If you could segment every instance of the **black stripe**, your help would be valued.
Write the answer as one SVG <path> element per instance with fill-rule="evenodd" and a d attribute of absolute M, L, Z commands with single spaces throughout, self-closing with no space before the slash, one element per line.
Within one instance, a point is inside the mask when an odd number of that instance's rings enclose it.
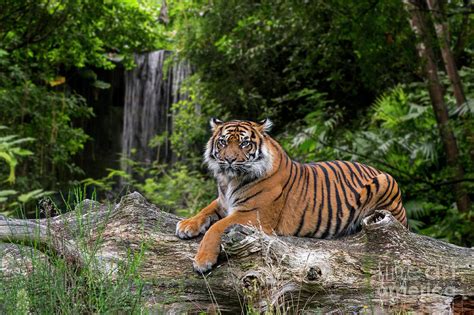
<path fill-rule="evenodd" d="M 237 210 L 237 212 L 249 212 L 254 211 L 260 209 L 257 207 L 253 208 L 244 210 Z"/>
<path fill-rule="evenodd" d="M 395 186 L 396 185 L 394 180 L 390 180 L 390 176 L 389 178 L 388 174 L 385 174 L 387 181 L 389 185 L 386 190 L 386 191 L 382 197 L 381 200 L 378 201 L 377 206 L 378 206 L 385 203 L 392 194 L 393 190 Z M 390 187 L 390 192 L 389 190 Z"/>
<path fill-rule="evenodd" d="M 296 172 L 294 177 L 287 190 L 286 197 L 288 196 L 289 192 L 293 189 L 293 185 L 294 185 L 298 176 L 299 171 L 300 169 L 300 165 L 297 165 L 299 164 L 295 162 L 291 162 L 295 164 L 295 166 Z M 285 204 L 286 206 L 286 201 L 288 200 L 285 200 Z M 298 177 L 301 177 L 301 173 L 300 176 Z"/>
<path fill-rule="evenodd" d="M 391 198 L 389 202 L 382 205 L 379 207 L 382 209 L 389 206 L 399 197 L 401 197 L 401 195 L 400 191 L 397 186 L 397 193 L 393 196 L 395 197 Z"/>
<path fill-rule="evenodd" d="M 237 206 L 241 204 L 246 202 L 247 201 L 252 198 L 255 197 L 264 191 L 264 189 L 261 190 L 250 196 L 242 200 L 237 200 L 235 204 L 233 205 L 236 206 Z"/>
<path fill-rule="evenodd" d="M 347 229 L 348 226 L 350 226 L 354 216 L 356 209 L 350 204 L 346 189 L 348 187 L 351 189 L 350 185 L 348 185 L 346 176 L 345 175 L 343 171 L 340 167 L 336 160 L 332 163 L 341 171 L 337 172 L 337 176 L 340 182 L 340 185 L 343 193 L 345 206 L 349 211 L 349 216 L 345 224 L 338 233 Z M 345 186 L 343 183 L 343 178 L 344 180 Z"/>
<path fill-rule="evenodd" d="M 321 238 L 325 239 L 329 234 L 332 222 L 332 211 L 331 196 L 331 190 L 328 172 L 327 172 L 326 168 L 321 165 L 320 166 L 325 176 L 325 179 L 327 191 L 327 201 L 328 217 L 327 224 Z"/>
<path fill-rule="evenodd" d="M 359 163 L 354 162 L 352 163 L 358 172 L 359 172 L 359 176 L 365 180 L 367 180 L 367 177 L 362 171 L 358 164 Z"/>
<path fill-rule="evenodd" d="M 402 215 L 398 220 L 404 225 L 407 225 L 402 222 L 406 219 L 406 211 L 404 211 L 403 210 Z"/>
<path fill-rule="evenodd" d="M 300 222 L 297 229 L 293 234 L 294 236 L 298 236 L 298 234 L 299 234 L 301 230 L 304 225 L 306 212 L 307 212 L 308 205 L 306 205 L 305 210 L 304 208 L 303 213 L 301 217 Z"/>
<path fill-rule="evenodd" d="M 345 161 L 341 161 L 343 164 L 347 166 L 351 173 L 351 178 L 354 183 L 354 178 L 355 178 L 360 188 L 361 186 L 362 188 L 363 184 L 360 180 L 358 176 L 355 172 L 351 167 L 351 165 L 354 165 L 354 163 L 350 163 Z"/>
<path fill-rule="evenodd" d="M 399 214 L 400 214 L 401 211 L 403 207 L 402 206 L 401 199 L 398 203 L 398 204 L 391 213 L 393 213 L 391 214 L 395 217 Z"/>
<path fill-rule="evenodd" d="M 286 197 L 292 189 L 294 184 L 295 184 L 298 172 L 299 173 L 300 173 L 299 171 L 301 166 L 298 163 L 294 162 L 293 161 L 294 165 L 295 163 L 296 173 L 293 179 L 293 180 L 290 185 L 287 191 Z M 299 176 L 299 178 L 301 178 L 302 172 L 301 173 Z M 286 200 L 285 203 L 286 205 Z"/>
<path fill-rule="evenodd" d="M 311 217 L 312 217 L 316 209 L 317 205 L 317 177 L 316 166 L 314 165 L 308 165 L 308 166 L 311 170 L 311 174 L 308 170 L 308 174 L 310 177 L 312 173 L 313 177 L 313 182 L 314 190 L 313 188 L 314 193 L 313 200 L 313 207 L 311 213 Z M 314 231 L 311 230 L 311 231 L 304 235 L 304 237 L 310 237 L 314 235 Z M 308 185 L 309 187 L 309 182 Z"/>
<path fill-rule="evenodd" d="M 306 204 L 304 209 L 302 213 L 299 225 L 293 235 L 298 236 L 299 233 L 304 225 L 306 213 L 308 208 L 308 203 L 306 199 L 306 197 L 308 189 L 308 179 L 309 173 L 306 169 L 306 167 L 304 164 L 299 166 L 303 167 L 302 168 L 304 175 L 305 180 L 304 181 L 305 186 L 304 189 L 304 193 L 300 193 L 300 200 L 302 195 L 304 195 L 302 202 L 302 203 L 305 202 Z"/>
<path fill-rule="evenodd" d="M 334 186 L 335 191 L 336 203 L 337 210 L 336 219 L 336 224 L 334 232 L 334 235 L 336 235 L 341 227 L 341 218 L 343 217 L 343 213 L 342 204 L 340 196 L 340 192 L 338 188 L 337 182 L 335 182 L 335 188 Z M 335 176 L 338 180 L 341 185 L 342 183 L 336 171 L 330 163 L 331 162 L 327 162 L 326 164 L 333 172 Z"/>
<path fill-rule="evenodd" d="M 336 166 L 344 173 L 345 173 L 345 169 L 348 172 L 349 176 L 345 175 L 344 176 L 345 181 L 352 191 L 355 191 L 354 187 L 358 187 L 358 185 L 356 184 L 354 179 L 352 178 L 354 173 L 352 169 L 346 164 L 344 164 L 344 161 L 335 161 Z M 341 163 L 343 164 L 341 167 Z"/>
<path fill-rule="evenodd" d="M 259 154 L 259 158 L 262 157 L 263 157 L 262 151 L 261 149 L 263 145 L 263 139 L 259 138 L 258 139 L 259 141 L 257 151 L 258 149 Z"/>
<path fill-rule="evenodd" d="M 322 212 L 324 209 L 325 208 L 324 205 L 325 198 L 324 193 L 324 183 L 322 183 L 321 188 L 321 203 L 319 209 L 317 226 L 316 227 L 314 234 L 316 234 L 318 233 L 321 226 L 322 220 Z"/>
<path fill-rule="evenodd" d="M 298 200 L 305 201 L 306 194 L 308 189 L 308 176 L 306 168 L 304 164 L 300 164 L 299 167 L 302 169 L 301 174 L 299 179 L 298 188 L 300 184 L 301 185 L 304 185 L 303 189 L 300 189 L 300 193 L 298 197 Z M 302 195 L 304 195 L 304 196 L 303 200 L 301 200 Z M 304 177 L 303 181 L 301 180 L 302 178 L 303 175 Z"/>
<path fill-rule="evenodd" d="M 375 193 L 377 193 L 379 191 L 380 185 L 377 177 L 374 177 L 372 180 L 375 185 L 376 188 Z"/>
<path fill-rule="evenodd" d="M 380 171 L 370 166 L 367 166 L 369 169 L 370 170 L 373 172 L 374 176 L 380 175 L 381 173 Z"/>
<path fill-rule="evenodd" d="M 376 176 L 376 175 L 372 169 L 366 165 L 364 164 L 360 164 L 360 165 L 365 171 L 365 172 L 371 176 Z"/>
<path fill-rule="evenodd" d="M 364 209 L 368 202 L 371 198 L 372 194 L 371 185 L 369 184 L 365 186 L 364 185 L 364 189 L 368 190 L 367 191 L 366 195 L 366 199 L 362 205 L 361 206 L 361 210 Z"/>
<path fill-rule="evenodd" d="M 359 192 L 355 190 L 349 182 L 342 169 L 338 161 L 335 161 L 335 165 L 341 170 L 341 176 L 344 180 L 346 184 L 346 187 L 350 187 L 349 188 L 354 195 L 354 198 L 359 201 L 360 197 Z M 346 199 L 346 208 L 349 204 L 348 208 L 350 212 L 346 227 L 351 226 L 354 219 L 354 217 L 356 210 L 353 205 L 349 203 L 346 193 L 346 191 L 344 188 L 344 195 Z"/>
<path fill-rule="evenodd" d="M 247 180 L 243 180 L 232 192 L 230 196 L 231 197 L 239 190 L 245 186 L 255 181 L 257 179 L 253 177 L 249 177 L 245 179 Z"/>
<path fill-rule="evenodd" d="M 359 191 L 355 189 L 353 181 L 352 184 L 350 183 L 348 178 L 347 177 L 344 173 L 344 171 L 341 166 L 340 167 L 339 161 L 335 161 L 335 166 L 339 168 L 341 171 L 341 176 L 344 180 L 347 186 L 355 196 L 353 197 L 358 198 L 359 196 Z M 348 169 L 351 174 L 352 174 L 350 169 Z"/>
<path fill-rule="evenodd" d="M 284 203 L 282 208 L 283 210 L 286 206 L 287 200 L 288 195 L 292 188 L 296 180 L 297 175 L 299 168 L 300 164 L 299 166 L 297 162 L 291 161 L 293 168 L 293 164 L 295 165 L 296 171 L 295 175 L 293 176 L 293 180 L 288 189 L 286 195 L 285 193 L 285 198 Z M 278 221 L 276 225 L 277 227 L 281 224 L 280 223 L 282 216 L 283 211 L 281 211 L 280 214 Z M 280 194 L 274 201 L 278 200 L 282 195 L 284 191 L 284 188 L 283 188 L 281 193 Z M 288 182 L 284 185 L 286 186 L 286 185 Z"/>
<path fill-rule="evenodd" d="M 291 165 L 290 172 L 289 176 L 280 193 L 276 198 L 276 199 L 273 200 L 276 201 L 283 195 L 283 193 L 292 177 L 293 169 L 293 162 L 291 162 Z"/>
<path fill-rule="evenodd" d="M 254 184 L 248 188 L 250 188 L 254 186 L 255 185 L 262 183 L 267 180 L 268 180 L 278 173 L 279 172 L 274 172 L 270 175 L 262 178 L 259 178 L 257 181 L 256 179 L 252 177 L 248 183 L 245 185 L 252 183 Z M 280 170 L 283 159 L 283 157 L 284 155 L 280 152 L 280 161 L 278 167 L 276 168 Z M 237 189 L 232 193 L 231 197 L 233 194 Z M 244 184 L 243 186 L 245 186 Z M 239 186 L 238 188 L 240 188 Z"/>

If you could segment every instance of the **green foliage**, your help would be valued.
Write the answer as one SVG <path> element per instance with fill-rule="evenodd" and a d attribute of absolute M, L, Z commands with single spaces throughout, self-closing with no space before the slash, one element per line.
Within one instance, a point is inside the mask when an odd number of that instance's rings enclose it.
<path fill-rule="evenodd" d="M 16 81 L 14 76 L 23 76 L 27 74 L 20 70 L 16 73 L 14 69 L 8 74 L 0 75 L 0 82 L 4 84 L 0 88 L 0 110 L 3 114 L 0 119 L 0 123 L 8 124 L 15 133 L 27 138 L 33 138 L 38 139 L 30 145 L 30 150 L 36 154 L 27 157 L 28 166 L 20 170 L 19 175 L 23 177 L 17 183 L 23 187 L 27 186 L 56 188 L 56 182 L 62 174 L 74 174 L 78 169 L 71 163 L 71 157 L 83 149 L 84 144 L 89 138 L 82 129 L 74 126 L 72 120 L 89 117 L 93 114 L 91 108 L 87 107 L 83 98 L 77 95 L 59 91 L 51 91 L 45 87 L 36 85 L 27 79 Z M 28 176 L 28 183 L 24 182 L 26 173 Z"/>
<path fill-rule="evenodd" d="M 26 156 L 34 154 L 31 151 L 21 148 L 20 144 L 27 142 L 31 142 L 35 139 L 31 138 L 20 138 L 16 135 L 8 135 L 0 137 L 0 159 L 4 160 L 8 166 L 9 172 L 8 178 L 5 180 L 12 185 L 15 181 L 15 169 L 18 163 L 18 157 Z M 7 128 L 4 126 L 0 126 L 1 131 Z"/>
<path fill-rule="evenodd" d="M 196 213 L 216 198 L 216 190 L 214 181 L 204 176 L 198 168 L 187 165 L 182 162 L 178 162 L 171 167 L 168 165 L 160 165 L 154 162 L 151 166 L 131 160 L 124 161 L 131 167 L 132 175 L 124 171 L 109 169 L 109 173 L 106 177 L 99 179 L 87 178 L 81 182 L 86 186 L 93 187 L 101 192 L 111 191 L 119 180 L 126 185 L 126 190 L 130 191 L 137 190 L 144 195 L 147 199 L 161 207 L 164 210 L 171 211 L 183 216 L 189 216 Z"/>
<path fill-rule="evenodd" d="M 9 214 L 13 212 L 15 208 L 21 205 L 24 205 L 32 200 L 36 200 L 49 194 L 51 192 L 46 192 L 42 189 L 38 189 L 18 195 L 19 193 L 17 190 L 13 189 L 16 178 L 15 170 L 19 162 L 22 157 L 30 156 L 34 153 L 26 149 L 22 148 L 23 144 L 34 142 L 34 138 L 20 138 L 16 135 L 9 134 L 4 136 L 0 134 L 0 158 L 4 163 L 0 164 L 0 175 L 9 174 L 5 181 L 0 177 L 0 213 Z M 8 128 L 0 125 L 0 131 Z M 3 164 L 7 164 L 5 168 Z"/>
<path fill-rule="evenodd" d="M 295 97 L 310 89 L 326 93 L 330 99 L 354 112 L 358 106 L 366 106 L 366 99 L 396 82 L 409 80 L 416 64 L 412 33 L 408 26 L 404 10 L 398 1 L 386 1 L 373 3 L 365 1 L 332 1 L 330 5 L 321 2 L 309 1 L 304 2 L 296 1 L 213 1 L 184 11 L 180 17 L 187 22 L 178 28 L 178 50 L 196 66 L 201 82 L 210 99 L 222 105 L 221 111 L 232 114 L 234 118 L 261 118 L 270 114 L 278 126 L 302 117 L 315 109 L 306 99 Z"/>
<path fill-rule="evenodd" d="M 82 1 L 76 0 L 54 1 L 5 1 L 0 16 L 1 25 L 0 32 L 2 39 L 0 48 L 12 53 L 16 59 L 22 59 L 30 65 L 34 65 L 43 71 L 47 71 L 54 75 L 54 69 L 47 69 L 49 65 L 75 66 L 80 68 L 90 64 L 99 67 L 110 68 L 114 66 L 110 57 L 125 58 L 126 64 L 131 65 L 131 54 L 138 49 L 153 48 L 165 39 L 159 37 L 159 30 L 164 27 L 155 21 L 159 13 L 158 8 L 149 2 L 127 1 L 116 0 L 112 1 Z"/>
<path fill-rule="evenodd" d="M 78 177 L 83 175 L 83 171 L 72 162 L 74 156 L 83 150 L 85 142 L 92 139 L 82 129 L 83 121 L 93 116 L 92 108 L 89 107 L 84 98 L 74 92 L 68 84 L 74 80 L 75 69 L 81 69 L 80 73 L 90 78 L 91 89 L 106 89 L 110 87 L 109 83 L 98 80 L 91 68 L 112 69 L 118 60 L 127 68 L 133 67 L 133 52 L 159 47 L 167 47 L 169 42 L 163 25 L 156 22 L 160 9 L 151 1 L 81 1 L 77 0 L 51 1 L 36 0 L 18 1 L 1 1 L 0 23 L 0 125 L 6 125 L 20 138 L 36 138 L 35 142 L 29 144 L 27 149 L 34 153 L 24 158 L 24 162 L 16 171 L 17 178 L 14 189 L 20 191 L 35 189 L 67 189 L 66 185 L 72 185 Z M 3 154 L 3 159 L 9 159 L 9 166 L 16 162 L 8 155 Z M 13 181 L 12 173 L 10 169 L 9 181 Z"/>
<path fill-rule="evenodd" d="M 136 188 L 140 191 L 152 202 L 166 209 L 172 210 L 176 213 L 183 216 L 189 216 L 195 214 L 216 198 L 216 190 L 214 181 L 205 178 L 198 170 L 192 169 L 182 164 L 174 165 L 171 170 L 165 171 L 166 167 L 155 177 L 147 177 L 143 183 L 136 184 Z"/>
<path fill-rule="evenodd" d="M 0 270 L 0 309 L 7 314 L 27 314 L 31 313 L 46 314 L 93 314 L 116 313 L 139 314 L 142 310 L 141 294 L 143 286 L 143 282 L 139 274 L 139 269 L 147 246 L 145 242 L 141 244 L 140 248 L 130 252 L 126 260 L 118 263 L 117 270 L 113 271 L 104 270 L 100 273 L 93 269 L 97 262 L 97 249 L 102 241 L 102 235 L 105 225 L 97 227 L 98 234 L 94 243 L 86 243 L 84 237 L 89 228 L 85 221 L 78 220 L 80 233 L 75 242 L 82 247 L 86 258 L 85 267 L 78 271 L 73 269 L 71 265 L 60 257 L 54 256 L 47 258 L 38 249 L 36 244 L 32 242 L 31 247 L 18 247 L 22 255 L 27 257 L 19 268 L 26 272 L 16 273 L 6 273 Z M 72 213 L 79 219 L 85 211 L 79 207 Z M 76 190 L 74 201 L 80 202 L 84 195 Z M 71 209 L 73 205 L 67 204 L 67 208 Z M 110 272 L 117 272 L 113 275 L 106 273 Z"/>
<path fill-rule="evenodd" d="M 170 136 L 170 140 L 173 152 L 175 153 L 180 161 L 185 161 L 189 166 L 189 163 L 198 168 L 201 163 L 202 157 L 202 151 L 210 136 L 209 127 L 209 117 L 216 113 L 216 104 L 207 101 L 202 94 L 202 89 L 196 76 L 187 79 L 186 85 L 182 89 L 181 93 L 187 93 L 190 99 L 182 100 L 177 103 L 173 104 L 172 108 L 173 116 L 173 132 Z"/>

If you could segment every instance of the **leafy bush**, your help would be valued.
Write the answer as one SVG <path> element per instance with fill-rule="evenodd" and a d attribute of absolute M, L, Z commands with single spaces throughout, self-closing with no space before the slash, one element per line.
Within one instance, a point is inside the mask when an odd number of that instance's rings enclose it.
<path fill-rule="evenodd" d="M 19 206 L 24 205 L 28 202 L 48 195 L 51 192 L 46 192 L 41 189 L 37 189 L 20 194 L 17 190 L 13 189 L 16 179 L 15 171 L 20 159 L 33 154 L 32 152 L 26 149 L 22 148 L 22 144 L 30 143 L 35 140 L 32 138 L 20 138 L 16 135 L 9 134 L 4 136 L 0 136 L 0 160 L 6 163 L 0 164 L 0 213 L 6 214 L 10 214 L 17 210 Z M 0 126 L 0 135 L 2 130 L 6 130 L 6 126 Z M 2 179 L 6 177 L 6 181 Z"/>

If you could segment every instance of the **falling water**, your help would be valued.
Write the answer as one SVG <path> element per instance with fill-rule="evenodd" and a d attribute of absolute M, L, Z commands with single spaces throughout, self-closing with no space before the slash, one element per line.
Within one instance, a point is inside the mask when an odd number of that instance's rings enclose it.
<path fill-rule="evenodd" d="M 166 60 L 173 54 L 169 51 L 161 50 L 144 54 L 136 55 L 135 60 L 136 66 L 133 70 L 125 72 L 125 89 L 124 120 L 122 142 L 122 153 L 123 157 L 150 164 L 154 161 L 169 162 L 173 160 L 173 154 L 170 148 L 169 141 L 165 141 L 160 147 L 150 148 L 149 141 L 158 134 L 172 134 L 172 116 L 171 105 L 188 97 L 186 92 L 181 91 L 182 83 L 191 73 L 191 68 L 188 62 L 184 61 L 165 64 Z M 130 170 L 124 164 L 123 169 Z"/>

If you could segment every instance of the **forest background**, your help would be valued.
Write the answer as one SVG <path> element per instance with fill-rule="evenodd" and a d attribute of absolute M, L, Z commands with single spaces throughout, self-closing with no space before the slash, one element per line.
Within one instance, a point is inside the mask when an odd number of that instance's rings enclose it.
<path fill-rule="evenodd" d="M 359 1 L 280 1 L 90 0 L 1 0 L 0 25 L 0 213 L 10 216 L 42 216 L 41 203 L 53 201 L 57 212 L 67 211 L 65 204 L 75 203 L 74 192 L 81 191 L 102 200 L 114 200 L 128 191 L 137 190 L 162 208 L 186 216 L 192 215 L 214 198 L 217 189 L 202 163 L 203 148 L 210 135 L 208 118 L 260 120 L 269 117 L 275 125 L 271 133 L 297 161 L 316 161 L 338 159 L 356 160 L 376 167 L 393 175 L 401 187 L 412 230 L 464 246 L 474 246 L 474 209 L 471 201 L 474 196 L 474 6 L 470 0 L 440 1 L 363 0 Z M 131 157 L 122 157 L 121 165 L 127 164 L 128 172 L 120 167 L 120 150 L 114 151 L 115 161 L 92 171 L 80 164 L 85 155 L 92 156 L 97 134 L 87 132 L 86 127 L 100 109 L 100 104 L 91 104 L 84 91 L 100 99 L 114 87 L 114 73 L 128 71 L 134 68 L 134 54 L 160 49 L 172 51 L 172 60 L 188 60 L 193 68 L 193 75 L 186 80 L 185 88 L 190 97 L 173 105 L 173 132 L 158 134 L 149 145 L 156 147 L 168 142 L 175 157 L 172 162 L 143 163 Z M 116 122 L 120 130 L 122 122 L 119 118 Z"/>

